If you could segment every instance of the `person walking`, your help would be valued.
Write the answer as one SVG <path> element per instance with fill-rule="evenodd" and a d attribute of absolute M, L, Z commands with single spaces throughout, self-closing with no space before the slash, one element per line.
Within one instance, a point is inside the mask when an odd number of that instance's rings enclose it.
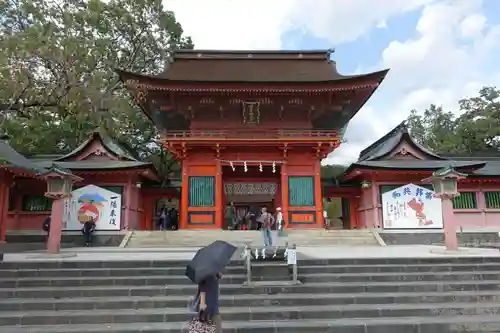
<path fill-rule="evenodd" d="M 259 221 L 261 225 L 264 241 L 264 245 L 265 247 L 269 247 L 273 245 L 272 234 L 271 230 L 274 219 L 272 215 L 271 214 L 267 212 L 267 208 L 263 207 L 261 211 L 262 211 L 261 216 L 260 214 Z"/>
<path fill-rule="evenodd" d="M 285 224 L 283 213 L 281 207 L 277 207 L 275 216 L 276 226 L 277 236 L 279 237 L 283 237 L 285 236 L 284 227 L 284 222 Z"/>
<path fill-rule="evenodd" d="M 225 223 L 225 227 L 228 229 L 232 229 L 235 227 L 235 223 L 237 212 L 233 202 L 230 202 L 230 204 L 226 206 L 224 215 Z"/>
<path fill-rule="evenodd" d="M 207 315 L 208 319 L 214 322 L 216 326 L 216 330 L 215 333 L 222 333 L 222 324 L 220 315 L 219 310 L 219 280 L 223 277 L 221 273 L 217 273 L 215 276 L 211 276 L 202 281 L 198 286 L 199 298 L 199 307 L 197 310 L 198 313 L 203 312 Z"/>

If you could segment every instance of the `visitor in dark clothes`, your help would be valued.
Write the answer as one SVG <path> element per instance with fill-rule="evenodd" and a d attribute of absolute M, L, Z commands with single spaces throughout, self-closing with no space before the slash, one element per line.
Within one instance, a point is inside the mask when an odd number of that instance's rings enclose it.
<path fill-rule="evenodd" d="M 178 225 L 178 213 L 176 209 L 175 208 L 171 208 L 168 214 L 169 216 L 170 221 L 169 228 L 172 230 L 177 230 L 179 226 Z"/>
<path fill-rule="evenodd" d="M 46 233 L 46 242 L 48 242 L 50 231 L 51 219 L 51 215 L 49 215 L 44 221 L 42 228 Z"/>
<path fill-rule="evenodd" d="M 198 287 L 200 300 L 198 312 L 202 311 L 206 311 L 207 316 L 216 323 L 216 333 L 222 333 L 222 328 L 221 319 L 219 311 L 219 281 L 222 277 L 222 273 L 218 273 L 216 276 L 212 276 L 206 279 L 200 283 Z"/>
<path fill-rule="evenodd" d="M 92 222 L 91 221 L 84 223 L 82 230 L 82 232 L 84 236 L 85 240 L 85 247 L 88 247 L 92 245 L 92 237 L 95 230 L 96 226 L 95 222 Z"/>

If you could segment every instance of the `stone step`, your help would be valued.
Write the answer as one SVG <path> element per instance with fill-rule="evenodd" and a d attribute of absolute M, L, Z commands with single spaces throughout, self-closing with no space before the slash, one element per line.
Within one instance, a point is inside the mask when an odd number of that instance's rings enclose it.
<path fill-rule="evenodd" d="M 312 306 L 299 307 L 295 306 L 237 307 L 221 308 L 221 316 L 228 321 L 290 320 L 363 318 L 427 316 L 467 315 L 500 314 L 500 303 L 458 303 L 391 304 L 363 304 Z M 119 311 L 102 309 L 96 310 L 66 310 L 56 311 L 0 312 L 0 326 L 27 325 L 53 325 L 123 323 L 143 322 L 147 323 L 164 322 L 179 322 L 188 321 L 194 314 L 186 308 L 123 309 Z"/>
<path fill-rule="evenodd" d="M 413 293 L 409 292 L 387 293 L 358 293 L 348 294 L 326 293 L 313 294 L 309 293 L 272 294 L 258 295 L 247 294 L 235 295 L 221 295 L 220 300 L 220 307 L 227 307 L 235 306 L 240 307 L 295 306 L 324 305 L 369 304 L 397 304 L 404 303 L 408 304 L 417 303 L 456 303 L 500 302 L 500 291 L 456 291 L 452 292 L 423 292 Z M 123 296 L 121 297 L 77 297 L 73 298 L 5 299 L 0 299 L 0 311 L 40 311 L 51 310 L 55 311 L 68 310 L 133 309 L 167 308 L 186 308 L 189 297 L 183 296 Z"/>
<path fill-rule="evenodd" d="M 220 288 L 221 294 L 220 303 L 225 332 L 238 333 L 325 333 L 330 332 L 395 333 L 500 332 L 500 258 L 442 258 L 352 259 L 299 260 L 298 272 L 303 284 L 293 285 L 284 281 L 277 284 L 263 283 L 248 286 L 243 284 L 245 280 L 244 260 L 234 259 L 227 269 Z M 170 261 L 129 261 L 99 262 L 0 262 L 0 332 L 13 333 L 166 333 L 180 333 L 187 320 L 193 316 L 187 308 L 188 300 L 196 293 L 197 287 L 183 275 L 188 260 Z M 288 266 L 283 262 L 254 261 L 252 271 L 256 282 L 289 273 Z"/>
<path fill-rule="evenodd" d="M 472 280 L 470 281 L 415 281 L 403 282 L 399 281 L 383 282 L 348 282 L 310 283 L 298 285 L 251 286 L 232 284 L 223 284 L 220 288 L 221 295 L 260 294 L 291 293 L 337 293 L 384 292 L 388 293 L 395 292 L 422 292 L 472 291 L 476 290 L 485 291 L 500 291 L 500 280 Z M 194 295 L 197 289 L 197 285 L 159 285 L 129 286 L 123 285 L 63 287 L 0 288 L 0 298 L 16 298 L 21 299 L 26 298 L 30 299 L 41 298 L 94 297 L 143 296 L 175 296 L 184 295 L 188 297 Z"/>
<path fill-rule="evenodd" d="M 246 244 L 261 244 L 263 241 L 261 231 L 235 231 L 213 230 L 199 231 L 201 230 L 180 230 L 174 232 L 152 231 L 135 231 L 127 244 L 128 248 L 182 246 L 197 245 L 201 246 L 209 244 L 216 240 L 224 240 L 232 243 L 241 245 Z M 378 245 L 373 233 L 369 230 L 337 230 L 329 231 L 322 229 L 316 229 L 314 230 L 287 230 L 287 236 L 283 238 L 279 238 L 278 241 L 285 242 L 294 243 L 298 245 Z"/>
<path fill-rule="evenodd" d="M 138 260 L 122 261 L 124 260 L 112 261 L 43 261 L 39 260 L 37 261 L 11 262 L 5 261 L 0 263 L 0 271 L 5 270 L 22 270 L 31 269 L 35 270 L 56 269 L 117 269 L 119 268 L 126 269 L 172 267 L 181 267 L 185 268 L 188 263 L 188 260 L 156 260 L 150 261 Z M 298 259 L 298 266 L 350 266 L 371 265 L 375 266 L 386 265 L 404 266 L 409 265 L 463 265 L 500 264 L 500 257 L 470 257 L 422 258 L 416 258 L 409 257 L 405 258 L 357 258 L 335 259 Z M 232 260 L 229 267 L 243 267 L 245 261 L 241 260 Z M 300 249 L 297 254 L 300 255 Z"/>
<path fill-rule="evenodd" d="M 324 246 L 344 248 L 347 247 L 370 246 L 380 246 L 377 244 L 375 244 L 371 241 L 352 241 L 348 242 L 334 241 L 313 241 L 309 242 L 290 242 L 299 246 L 315 246 L 319 247 Z M 143 249 L 154 248 L 167 248 L 173 246 L 192 246 L 192 243 L 152 243 L 154 242 L 140 243 L 134 242 L 127 246 L 127 248 L 139 248 Z M 262 241 L 258 242 L 245 242 L 239 243 L 240 245 L 249 244 L 253 244 L 257 246 L 262 246 L 264 245 Z M 204 246 L 209 245 L 212 241 L 203 243 L 198 241 L 197 245 Z M 281 241 L 280 245 L 285 245 L 285 243 Z M 232 242 L 233 244 L 236 242 Z"/>
<path fill-rule="evenodd" d="M 457 333 L 475 333 L 496 332 L 500 331 L 500 315 L 478 315 L 474 316 L 460 315 L 458 316 L 424 317 L 374 318 L 365 318 L 361 320 L 354 318 L 302 320 L 281 320 L 241 321 L 223 322 L 224 332 L 239 333 L 327 333 L 333 332 L 356 333 Z M 6 333 L 153 333 L 182 333 L 186 322 L 152 323 L 138 323 L 114 324 L 109 323 L 101 324 L 85 324 L 68 326 L 64 325 L 52 325 L 32 327 L 28 326 L 3 326 Z"/>
<path fill-rule="evenodd" d="M 500 271 L 483 271 L 461 272 L 452 271 L 454 272 L 413 272 L 409 273 L 403 272 L 391 273 L 387 272 L 381 273 L 319 273 L 305 274 L 299 273 L 298 278 L 302 283 L 355 282 L 384 282 L 437 281 L 466 281 L 489 280 L 500 280 Z M 185 275 L 153 275 L 151 276 L 130 276 L 96 277 L 57 277 L 48 278 L 44 277 L 34 277 L 11 279 L 0 279 L 0 288 L 14 288 L 37 287 L 69 287 L 92 286 L 109 286 L 182 285 L 192 285 L 192 283 Z M 253 281 L 260 281 L 272 279 L 273 281 L 287 280 L 291 279 L 286 266 L 284 271 L 277 271 L 270 276 L 266 274 L 262 275 L 253 273 L 252 278 Z M 246 279 L 245 274 L 235 274 L 231 275 L 225 275 L 221 282 L 222 285 L 240 285 L 244 283 Z"/>
<path fill-rule="evenodd" d="M 185 266 L 175 266 L 173 267 L 162 267 L 116 268 L 65 268 L 35 269 L 31 268 L 17 269 L 0 269 L 0 278 L 17 278 L 40 277 L 46 278 L 57 277 L 100 277 L 107 276 L 111 277 L 116 276 L 152 276 L 183 275 L 185 270 Z M 298 265 L 298 271 L 302 274 L 325 273 L 356 273 L 399 272 L 445 272 L 500 271 L 500 263 L 441 264 L 396 265 L 335 265 L 331 266 L 327 265 Z M 245 268 L 241 265 L 230 266 L 226 268 L 226 274 L 245 274 Z M 257 262 L 252 264 L 254 269 L 261 263 Z"/>

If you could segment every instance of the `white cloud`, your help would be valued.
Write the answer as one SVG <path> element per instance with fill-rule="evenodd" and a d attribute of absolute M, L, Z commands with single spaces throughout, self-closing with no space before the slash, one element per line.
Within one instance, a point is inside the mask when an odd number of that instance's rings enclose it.
<path fill-rule="evenodd" d="M 461 33 L 463 37 L 474 38 L 480 35 L 485 26 L 486 22 L 486 17 L 481 14 L 474 14 L 467 17 L 461 22 L 460 27 Z"/>
<path fill-rule="evenodd" d="M 484 72 L 483 63 L 488 60 L 492 62 L 492 58 L 500 44 L 500 26 L 489 26 L 484 14 L 481 0 L 314 0 L 275 0 L 271 1 L 257 0 L 164 0 L 166 8 L 174 11 L 187 34 L 192 36 L 197 48 L 222 49 L 278 49 L 282 46 L 281 39 L 285 32 L 293 30 L 299 35 L 303 32 L 328 40 L 334 46 L 360 38 L 375 28 L 392 29 L 390 19 L 411 10 L 423 9 L 415 29 L 414 36 L 407 40 L 395 40 L 388 44 L 381 56 L 381 61 L 373 67 L 362 71 L 376 70 L 389 67 L 391 71 L 371 104 L 371 108 L 365 106 L 354 119 L 347 132 L 348 144 L 342 146 L 327 161 L 331 163 L 350 162 L 356 158 L 360 150 L 406 117 L 412 108 L 422 109 L 432 103 L 453 107 L 458 99 L 475 94 L 481 85 L 500 83 L 499 74 Z"/>
<path fill-rule="evenodd" d="M 342 1 L 322 0 L 309 1 L 307 0 L 299 0 L 293 8 L 291 22 L 298 26 L 304 27 L 317 37 L 329 40 L 337 44 L 339 43 L 352 41 L 367 33 L 372 29 L 388 19 L 401 14 L 418 8 L 426 4 L 434 2 L 434 0 L 347 0 Z"/>
<path fill-rule="evenodd" d="M 181 24 L 186 34 L 192 36 L 196 47 L 200 49 L 280 49 L 282 33 L 291 27 L 289 19 L 295 0 L 276 0 L 272 1 L 260 0 L 163 0 L 165 7 L 175 13 L 177 19 Z"/>
<path fill-rule="evenodd" d="M 480 87 L 500 83 L 500 76 L 493 71 L 484 68 L 483 63 L 494 58 L 495 54 L 494 50 L 500 48 L 500 26 L 488 26 L 482 11 L 482 2 L 474 0 L 455 0 L 451 1 L 442 1 L 430 4 L 425 7 L 417 24 L 414 37 L 404 41 L 392 41 L 382 53 L 382 60 L 377 68 L 392 68 L 390 73 L 378 92 L 384 97 L 382 102 L 371 103 L 375 110 L 372 117 L 384 117 L 385 121 L 382 125 L 385 132 L 406 118 L 412 109 L 423 110 L 432 103 L 444 106 L 446 110 L 457 111 L 457 101 L 462 98 L 476 95 Z M 337 158 L 355 160 L 358 146 L 353 144 L 352 149 L 336 152 L 328 160 L 334 163 Z M 367 122 L 366 117 L 356 116 L 351 124 L 354 125 L 358 122 Z M 392 98 L 385 98 L 389 91 Z M 471 39 L 468 43 L 464 38 Z M 351 152 L 351 156 L 345 156 Z"/>
<path fill-rule="evenodd" d="M 382 29 L 387 28 L 387 23 L 384 19 L 383 21 L 380 21 L 376 26 L 377 28 Z"/>
<path fill-rule="evenodd" d="M 429 5 L 425 8 L 417 25 L 415 38 L 403 42 L 395 41 L 391 42 L 382 54 L 382 60 L 383 66 L 391 67 L 392 75 L 386 83 L 386 89 L 394 89 L 400 92 L 401 98 L 393 103 L 402 113 L 406 113 L 413 108 L 421 109 L 431 103 L 443 104 L 450 107 L 464 96 L 477 93 L 477 88 L 482 84 L 495 84 L 494 80 L 489 82 L 488 75 L 481 68 L 482 59 L 490 54 L 484 51 L 486 47 L 489 51 L 500 44 L 500 39 L 497 31 L 498 27 L 488 27 L 484 25 L 486 21 L 481 12 L 481 1 L 468 0 L 462 1 L 457 0 Z M 474 37 L 473 43 L 463 43 L 461 36 Z"/>
<path fill-rule="evenodd" d="M 299 31 L 307 31 L 320 38 L 325 38 L 335 44 L 354 40 L 370 31 L 374 27 L 385 24 L 386 20 L 392 17 L 434 1 L 430 0 L 364 0 L 335 1 L 329 0 L 275 0 L 271 1 L 261 0 L 163 0 L 166 9 L 173 11 L 187 34 L 193 37 L 197 48 L 222 49 L 251 49 L 280 48 L 282 34 L 286 31 L 293 28 Z"/>

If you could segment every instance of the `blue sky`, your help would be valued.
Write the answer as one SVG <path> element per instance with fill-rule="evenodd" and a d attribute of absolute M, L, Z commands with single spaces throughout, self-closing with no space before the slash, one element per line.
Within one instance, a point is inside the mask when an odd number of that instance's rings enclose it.
<path fill-rule="evenodd" d="M 346 133 L 347 142 L 323 162 L 347 164 L 354 161 L 361 150 L 407 117 L 411 109 L 422 111 L 432 103 L 442 105 L 451 111 L 457 111 L 457 100 L 473 95 L 484 85 L 500 85 L 500 62 L 497 56 L 500 52 L 500 1 L 496 0 L 303 0 L 213 0 L 209 2 L 198 0 L 164 0 L 165 6 L 174 11 L 186 33 L 192 36 L 197 48 L 208 49 L 321 49 L 336 48 L 333 58 L 337 63 L 337 69 L 343 74 L 363 73 L 390 68 L 389 74 L 378 91 L 351 122 Z"/>

